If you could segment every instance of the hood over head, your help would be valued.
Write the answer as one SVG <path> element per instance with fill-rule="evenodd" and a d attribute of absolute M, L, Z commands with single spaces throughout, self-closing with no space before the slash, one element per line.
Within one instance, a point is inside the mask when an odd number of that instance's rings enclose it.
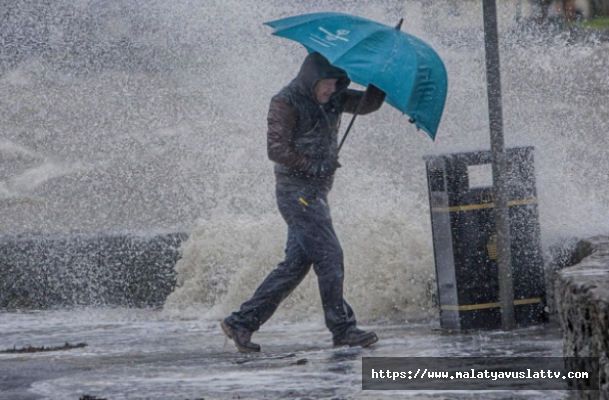
<path fill-rule="evenodd" d="M 336 90 L 335 95 L 348 87 L 350 83 L 350 79 L 345 71 L 330 64 L 328 60 L 324 56 L 317 52 L 313 52 L 306 57 L 296 78 L 296 81 L 299 87 L 306 93 L 314 97 L 314 88 L 317 82 L 323 79 L 338 79 L 336 86 Z"/>

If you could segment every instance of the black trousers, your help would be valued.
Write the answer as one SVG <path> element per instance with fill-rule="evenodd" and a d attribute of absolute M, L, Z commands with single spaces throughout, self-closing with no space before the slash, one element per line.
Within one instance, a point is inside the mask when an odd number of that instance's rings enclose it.
<path fill-rule="evenodd" d="M 251 332 L 255 331 L 273 315 L 279 305 L 302 281 L 312 266 L 317 276 L 326 325 L 336 339 L 343 337 L 350 328 L 356 325 L 354 313 L 343 297 L 344 266 L 342 249 L 333 227 L 327 200 L 328 190 L 308 188 L 283 192 L 279 186 L 276 191 L 278 208 L 288 227 L 288 235 L 284 259 L 266 278 L 258 288 L 251 299 L 241 305 L 240 310 L 232 313 L 229 319 L 232 323 Z"/>

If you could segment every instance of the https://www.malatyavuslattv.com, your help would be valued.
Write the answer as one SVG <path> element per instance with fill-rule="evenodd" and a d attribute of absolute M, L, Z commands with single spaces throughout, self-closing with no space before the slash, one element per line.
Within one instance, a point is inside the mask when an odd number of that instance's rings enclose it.
<path fill-rule="evenodd" d="M 515 390 L 599 390 L 599 358 L 529 357 L 486 357 L 482 358 L 468 357 L 363 357 L 362 362 L 362 389 L 367 390 Z"/>
<path fill-rule="evenodd" d="M 468 371 L 433 371 L 426 368 L 423 370 L 419 368 L 415 371 L 410 370 L 406 371 L 375 370 L 371 369 L 371 375 L 372 379 L 390 379 L 394 380 L 399 379 L 489 379 L 493 380 L 502 379 L 586 379 L 590 376 L 590 372 L 562 371 L 543 370 L 537 371 L 533 371 L 529 368 L 525 371 L 502 371 L 476 370 L 472 368 Z"/>

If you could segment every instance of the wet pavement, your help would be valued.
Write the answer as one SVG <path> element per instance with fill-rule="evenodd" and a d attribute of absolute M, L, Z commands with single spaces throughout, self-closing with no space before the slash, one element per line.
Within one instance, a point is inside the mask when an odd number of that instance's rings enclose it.
<path fill-rule="evenodd" d="M 227 343 L 216 321 L 186 320 L 168 316 L 161 311 L 116 309 L 110 310 L 91 309 L 87 310 L 0 314 L 0 350 L 32 346 L 47 347 L 86 342 L 87 347 L 68 350 L 33 353 L 0 353 L 0 400 L 78 399 L 86 395 L 98 398 L 117 400 L 124 399 L 367 399 L 567 399 L 567 392 L 529 391 L 462 392 L 362 391 L 361 386 L 362 357 L 435 357 L 562 356 L 562 341 L 558 327 L 552 324 L 520 329 L 510 333 L 497 331 L 450 334 L 441 331 L 434 321 L 425 321 L 363 325 L 363 329 L 374 329 L 380 337 L 379 343 L 367 349 L 333 348 L 329 334 L 320 322 L 269 322 L 253 337 L 262 347 L 262 353 L 247 355 L 238 353 L 231 341 Z"/>

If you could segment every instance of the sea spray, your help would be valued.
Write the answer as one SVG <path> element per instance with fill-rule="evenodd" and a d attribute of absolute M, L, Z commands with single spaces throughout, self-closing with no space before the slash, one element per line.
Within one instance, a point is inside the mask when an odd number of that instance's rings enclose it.
<path fill-rule="evenodd" d="M 368 209 L 354 196 L 348 213 L 344 212 L 336 218 L 334 224 L 345 254 L 345 297 L 354 309 L 359 320 L 384 320 L 400 318 L 406 310 L 415 315 L 425 315 L 433 305 L 435 290 L 433 274 L 433 259 L 430 252 L 425 250 L 429 245 L 423 232 L 416 232 L 416 217 L 410 218 L 390 207 L 383 207 L 383 201 Z M 220 318 L 237 309 L 241 303 L 249 298 L 268 273 L 282 260 L 287 230 L 286 224 L 277 217 L 264 220 L 242 215 L 225 224 L 200 220 L 184 248 L 184 258 L 177 263 L 178 287 L 169 297 L 165 306 L 166 310 L 181 309 L 186 313 L 193 313 L 213 319 Z M 278 318 L 291 320 L 320 319 L 323 315 L 315 273 L 312 268 L 308 276 L 284 302 L 278 311 Z"/>
<path fill-rule="evenodd" d="M 404 18 L 403 30 L 428 42 L 444 60 L 450 81 L 447 103 L 435 143 L 408 122 L 408 118 L 386 104 L 377 113 L 359 117 L 340 154 L 341 164 L 330 199 L 335 227 L 345 251 L 345 295 L 360 318 L 404 317 L 406 310 L 425 310 L 433 306 L 434 267 L 424 155 L 490 149 L 481 4 L 475 1 L 294 1 L 264 0 L 249 8 L 238 0 L 117 2 L 59 0 L 51 2 L 22 1 L 10 3 L 11 18 L 0 25 L 5 45 L 0 56 L 0 156 L 0 215 L 3 233 L 173 229 L 190 233 L 177 269 L 179 284 L 164 308 L 180 315 L 219 317 L 237 308 L 283 257 L 286 228 L 275 206 L 273 167 L 266 154 L 266 115 L 270 98 L 295 76 L 307 51 L 298 44 L 271 35 L 262 22 L 307 12 L 330 11 L 353 13 L 391 25 Z M 527 19 L 528 1 L 499 1 L 499 34 L 506 147 L 533 145 L 543 248 L 568 237 L 607 233 L 609 209 L 607 110 L 609 47 L 594 34 L 576 36 L 569 30 L 533 26 Z M 278 318 L 321 318 L 321 307 L 313 271 L 279 309 Z"/>

